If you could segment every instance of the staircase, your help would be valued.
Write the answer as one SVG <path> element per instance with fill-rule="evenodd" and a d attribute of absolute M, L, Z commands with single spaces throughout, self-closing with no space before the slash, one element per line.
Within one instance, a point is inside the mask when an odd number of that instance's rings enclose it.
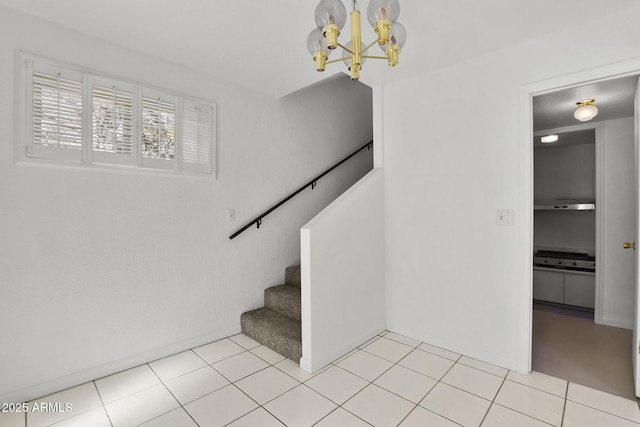
<path fill-rule="evenodd" d="M 241 332 L 282 355 L 299 363 L 302 353 L 301 312 L 301 279 L 300 266 L 286 267 L 284 284 L 265 289 L 264 294 L 265 307 L 243 313 L 241 317 Z"/>

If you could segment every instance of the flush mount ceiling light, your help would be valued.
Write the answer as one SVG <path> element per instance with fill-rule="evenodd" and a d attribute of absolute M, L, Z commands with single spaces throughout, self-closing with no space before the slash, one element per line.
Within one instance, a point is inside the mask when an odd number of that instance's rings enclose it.
<path fill-rule="evenodd" d="M 367 10 L 367 17 L 378 38 L 366 47 L 361 40 L 361 24 L 360 13 L 357 1 L 352 0 L 352 10 L 350 14 L 351 30 L 351 41 L 345 45 L 338 42 L 338 37 L 346 22 L 347 12 L 345 7 L 341 0 L 321 0 L 315 11 L 315 19 L 317 26 L 309 35 L 307 39 L 307 47 L 316 63 L 316 70 L 320 72 L 324 71 L 327 64 L 344 61 L 350 71 L 352 80 L 358 80 L 363 63 L 366 58 L 379 59 L 386 59 L 390 67 L 397 66 L 401 49 L 406 41 L 406 29 L 397 21 L 400 11 L 399 0 L 371 0 Z M 371 56 L 365 54 L 376 42 L 386 56 Z M 343 48 L 343 57 L 328 62 L 328 56 L 338 47 Z"/>
<path fill-rule="evenodd" d="M 547 135 L 541 137 L 540 141 L 545 144 L 557 142 L 559 138 L 558 135 Z"/>
<path fill-rule="evenodd" d="M 588 121 L 594 118 L 598 113 L 598 108 L 594 104 L 596 99 L 584 99 L 577 102 L 576 104 L 578 107 L 574 113 L 574 117 L 580 121 Z"/>

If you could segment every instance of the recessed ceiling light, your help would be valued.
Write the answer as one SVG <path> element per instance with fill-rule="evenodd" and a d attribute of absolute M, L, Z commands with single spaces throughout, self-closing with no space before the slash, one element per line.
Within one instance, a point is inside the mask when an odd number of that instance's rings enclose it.
<path fill-rule="evenodd" d="M 553 143 L 557 142 L 559 138 L 558 135 L 552 134 L 554 135 L 550 135 L 542 136 L 540 140 L 541 142 L 546 144 L 549 143 Z"/>

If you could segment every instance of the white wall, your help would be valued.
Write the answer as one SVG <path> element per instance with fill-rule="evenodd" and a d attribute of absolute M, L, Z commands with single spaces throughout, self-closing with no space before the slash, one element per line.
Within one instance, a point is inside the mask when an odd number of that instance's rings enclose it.
<path fill-rule="evenodd" d="M 345 189 L 372 168 L 371 152 L 363 153 L 325 179 L 264 220 L 261 230 L 252 229 L 231 242 L 227 237 L 254 216 L 372 138 L 371 89 L 345 78 L 276 100 L 201 73 L 104 42 L 0 8 L 0 161 L 0 324 L 3 328 L 0 350 L 0 402 L 29 399 L 147 361 L 239 332 L 240 313 L 263 305 L 263 288 L 282 282 L 285 267 L 299 262 L 299 228 Z M 218 179 L 94 169 L 14 164 L 14 56 L 17 49 L 216 102 L 218 111 Z M 225 223 L 225 209 L 235 207 L 237 222 Z"/>
<path fill-rule="evenodd" d="M 574 145 L 543 147 L 534 149 L 534 200 L 536 204 L 561 199 L 572 199 L 592 202 L 596 200 L 595 182 L 596 172 L 596 153 L 595 142 Z M 534 246 L 544 247 L 548 249 L 555 248 L 568 250 L 585 251 L 595 255 L 596 241 L 596 212 L 570 211 L 563 212 L 542 210 L 534 212 Z"/>
<path fill-rule="evenodd" d="M 304 370 L 315 372 L 385 329 L 384 236 L 383 174 L 382 169 L 375 169 L 331 204 L 301 229 L 301 239 L 303 354 L 299 364 Z"/>
<path fill-rule="evenodd" d="M 570 28 L 444 69 L 383 87 L 384 109 L 383 115 L 385 184 L 387 320 L 387 329 L 505 367 L 525 371 L 529 369 L 531 274 L 531 230 L 532 180 L 531 117 L 522 118 L 523 111 L 530 113 L 530 104 L 523 103 L 525 86 L 551 78 L 640 57 L 640 29 L 635 19 L 640 13 L 640 5 L 625 13 L 605 17 L 577 28 Z M 495 226 L 497 209 L 515 209 L 515 225 L 510 227 Z"/>

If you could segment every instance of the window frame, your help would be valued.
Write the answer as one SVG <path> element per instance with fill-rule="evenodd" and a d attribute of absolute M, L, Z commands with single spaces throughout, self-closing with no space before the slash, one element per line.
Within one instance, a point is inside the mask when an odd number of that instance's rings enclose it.
<path fill-rule="evenodd" d="M 37 163 L 177 174 L 210 177 L 216 178 L 217 136 L 217 112 L 215 103 L 177 93 L 172 91 L 146 84 L 45 58 L 16 50 L 15 93 L 15 163 Z M 34 143 L 34 111 L 33 70 L 50 75 L 61 70 L 75 79 L 80 78 L 82 98 L 82 145 L 80 149 L 55 147 Z M 94 149 L 94 86 L 107 87 L 112 85 L 118 90 L 132 93 L 133 99 L 133 153 L 120 153 L 104 151 Z M 158 97 L 163 101 L 168 101 L 174 104 L 174 155 L 172 159 L 151 158 L 143 155 L 142 144 L 143 125 L 142 120 L 143 98 Z M 211 122 L 206 137 L 203 162 L 183 162 L 183 151 L 187 146 L 182 142 L 183 114 L 184 105 L 195 105 L 204 109 L 211 114 Z M 198 132 L 196 138 L 196 149 L 200 141 Z M 193 144 L 190 139 L 186 144 Z"/>

